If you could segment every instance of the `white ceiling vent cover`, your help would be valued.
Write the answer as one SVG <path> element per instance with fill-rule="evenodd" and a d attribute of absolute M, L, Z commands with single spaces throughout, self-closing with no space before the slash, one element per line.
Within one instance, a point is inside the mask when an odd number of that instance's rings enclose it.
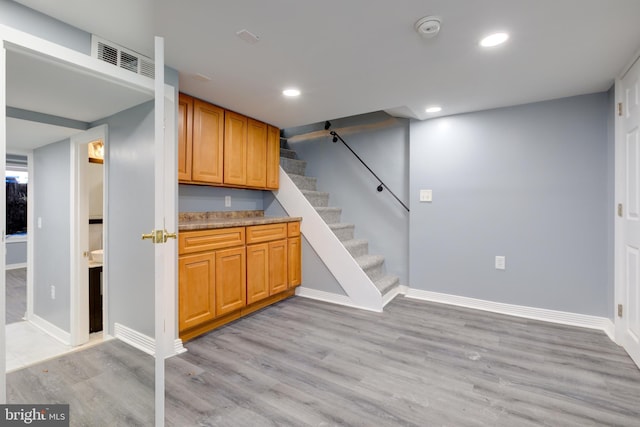
<path fill-rule="evenodd" d="M 109 41 L 92 34 L 91 51 L 91 56 L 103 61 L 138 74 L 154 79 L 155 75 L 155 69 L 153 60 L 147 57 Z"/>

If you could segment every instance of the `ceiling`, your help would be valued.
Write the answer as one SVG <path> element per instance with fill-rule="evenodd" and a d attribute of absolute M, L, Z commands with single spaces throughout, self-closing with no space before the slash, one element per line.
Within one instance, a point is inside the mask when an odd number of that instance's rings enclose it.
<path fill-rule="evenodd" d="M 7 54 L 7 87 L 6 100 L 7 106 L 39 114 L 32 114 L 28 117 L 7 117 L 7 150 L 12 151 L 29 150 L 65 139 L 87 128 L 88 124 L 154 98 L 152 93 L 135 90 L 129 87 L 124 87 L 73 67 L 35 55 L 9 50 Z M 40 121 L 24 119 L 41 115 Z M 73 126 L 66 124 L 70 121 L 76 121 Z"/>
<path fill-rule="evenodd" d="M 166 64 L 180 71 L 180 90 L 283 128 L 382 110 L 396 115 L 421 119 L 608 90 L 640 47 L 640 1 L 634 0 L 325 0 L 321 1 L 265 0 L 210 1 L 130 0 L 18 0 L 22 4 L 151 57 L 154 35 L 164 35 Z M 442 17 L 442 29 L 437 38 L 423 39 L 413 30 L 414 22 L 428 14 Z M 510 32 L 510 41 L 499 47 L 484 50 L 477 45 L 482 36 L 498 30 Z M 249 44 L 235 34 L 244 28 L 260 37 L 259 43 Z M 294 100 L 281 96 L 282 89 L 296 85 L 303 94 Z M 434 104 L 442 105 L 442 112 L 429 116 L 424 108 Z M 192 78 L 199 73 L 212 78 L 207 82 Z"/>

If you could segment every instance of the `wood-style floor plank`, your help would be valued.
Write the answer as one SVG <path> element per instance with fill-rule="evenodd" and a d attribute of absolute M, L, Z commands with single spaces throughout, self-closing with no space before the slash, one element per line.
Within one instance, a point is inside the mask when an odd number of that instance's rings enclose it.
<path fill-rule="evenodd" d="M 603 332 L 553 324 L 398 297 L 380 313 L 372 313 L 296 297 L 279 303 L 186 343 L 189 352 L 166 361 L 166 426 L 432 426 L 640 426 L 640 371 L 622 349 L 610 341 Z M 145 425 L 153 419 L 153 359 L 120 342 L 114 341 L 8 375 L 9 402 L 71 402 L 72 425 Z"/>

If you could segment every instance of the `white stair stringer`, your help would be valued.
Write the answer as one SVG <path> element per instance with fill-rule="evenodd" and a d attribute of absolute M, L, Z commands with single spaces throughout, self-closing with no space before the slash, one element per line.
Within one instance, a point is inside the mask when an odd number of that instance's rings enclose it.
<path fill-rule="evenodd" d="M 289 215 L 302 217 L 301 232 L 312 247 L 339 283 L 351 301 L 353 307 L 382 313 L 383 307 L 383 299 L 380 292 L 372 281 L 358 264 L 313 206 L 284 170 L 280 166 L 279 190 L 273 192 L 275 197 Z"/>

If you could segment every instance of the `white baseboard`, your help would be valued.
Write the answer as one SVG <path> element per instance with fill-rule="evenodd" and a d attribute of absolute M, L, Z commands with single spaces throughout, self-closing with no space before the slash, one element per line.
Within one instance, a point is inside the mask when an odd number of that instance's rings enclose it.
<path fill-rule="evenodd" d="M 299 285 L 296 289 L 295 295 L 303 297 L 318 300 L 335 304 L 375 312 L 382 312 L 382 310 L 374 310 L 368 307 L 357 306 L 347 295 L 341 295 L 318 290 L 304 287 Z"/>
<path fill-rule="evenodd" d="M 58 340 L 65 345 L 70 346 L 70 333 L 64 330 L 44 319 L 39 316 L 34 314 L 29 320 L 33 325 L 44 331 L 44 332 Z"/>
<path fill-rule="evenodd" d="M 406 293 L 406 297 L 475 309 L 525 318 L 560 324 L 600 330 L 606 333 L 610 339 L 614 340 L 614 324 L 610 319 L 601 317 L 539 308 L 515 305 L 476 299 L 428 291 L 409 288 Z"/>
<path fill-rule="evenodd" d="M 145 335 L 137 331 L 118 323 L 114 323 L 114 336 L 124 342 L 152 356 L 155 356 L 155 339 Z M 176 339 L 173 344 L 172 353 L 167 355 L 166 358 L 168 358 L 185 352 L 188 350 L 184 347 L 181 339 Z"/>
<path fill-rule="evenodd" d="M 155 340 L 137 331 L 118 323 L 114 323 L 114 336 L 124 342 L 152 356 L 155 356 Z"/>
<path fill-rule="evenodd" d="M 383 296 L 382 304 L 383 306 L 384 307 L 398 295 L 405 295 L 408 289 L 408 286 L 404 285 L 400 285 L 395 288 L 395 289 Z"/>
<path fill-rule="evenodd" d="M 183 341 L 179 338 L 174 341 L 174 354 L 170 356 L 181 354 L 187 352 L 187 350 L 183 345 Z"/>
<path fill-rule="evenodd" d="M 12 270 L 16 269 L 25 268 L 27 267 L 27 263 L 25 262 L 26 263 L 21 263 L 9 264 L 5 266 L 5 270 Z"/>

